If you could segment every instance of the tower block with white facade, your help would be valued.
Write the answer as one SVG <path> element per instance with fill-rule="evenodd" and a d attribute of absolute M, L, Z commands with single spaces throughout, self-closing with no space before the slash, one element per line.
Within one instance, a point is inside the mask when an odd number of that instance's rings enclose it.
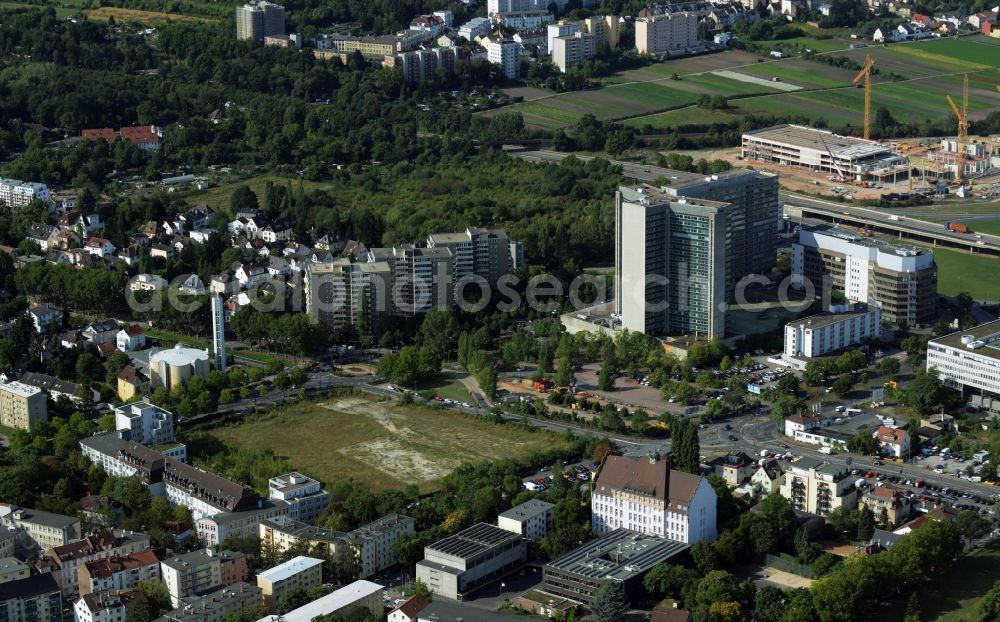
<path fill-rule="evenodd" d="M 213 291 L 211 297 L 211 307 L 213 331 L 213 346 L 214 362 L 215 368 L 219 371 L 226 372 L 225 333 L 225 317 L 223 305 L 223 299 L 221 295 Z"/>

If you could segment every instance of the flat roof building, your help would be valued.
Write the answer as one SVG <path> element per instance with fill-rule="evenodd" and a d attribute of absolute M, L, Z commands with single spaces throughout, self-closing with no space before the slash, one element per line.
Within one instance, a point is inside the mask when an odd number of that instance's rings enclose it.
<path fill-rule="evenodd" d="M 426 547 L 424 559 L 416 564 L 416 578 L 421 580 L 436 595 L 459 600 L 462 594 L 494 578 L 501 576 L 523 564 L 527 557 L 526 541 L 521 535 L 486 523 L 479 523 Z"/>
<path fill-rule="evenodd" d="M 801 226 L 798 241 L 792 244 L 792 288 L 811 290 L 820 296 L 827 278 L 832 287 L 843 292 L 849 301 L 879 304 L 883 322 L 893 324 L 905 323 L 910 326 L 932 325 L 936 318 L 937 282 L 937 267 L 931 249 L 894 246 L 833 225 Z"/>
<path fill-rule="evenodd" d="M 935 373 L 945 386 L 960 391 L 965 398 L 973 395 L 984 396 L 995 400 L 1000 399 L 1000 319 L 930 340 L 927 346 L 927 358 L 926 367 L 928 372 Z"/>
<path fill-rule="evenodd" d="M 803 457 L 789 465 L 780 488 L 780 494 L 788 499 L 793 509 L 823 516 L 842 506 L 849 510 L 856 507 L 858 495 L 848 466 L 827 463 L 808 457 Z"/>
<path fill-rule="evenodd" d="M 267 570 L 257 573 L 257 585 L 265 599 L 274 606 L 285 592 L 292 589 L 299 589 L 306 591 L 323 584 L 322 567 L 325 560 L 302 556 L 296 556 L 288 561 Z"/>
<path fill-rule="evenodd" d="M 842 136 L 827 131 L 802 126 L 785 124 L 748 132 L 742 135 L 742 155 L 745 160 L 772 163 L 784 166 L 795 166 L 809 169 L 813 171 L 843 176 L 848 181 L 876 181 L 899 174 L 904 180 L 909 173 L 909 159 L 893 153 L 890 148 L 875 141 Z"/>
<path fill-rule="evenodd" d="M 181 606 L 165 614 L 154 622 L 219 622 L 228 615 L 245 611 L 262 603 L 262 595 L 259 587 L 244 582 L 240 582 L 222 588 L 200 597 L 190 597 L 181 599 Z"/>
<path fill-rule="evenodd" d="M 806 359 L 820 356 L 855 345 L 859 345 L 870 339 L 879 339 L 882 333 L 881 310 L 877 304 L 858 304 L 833 305 L 830 310 L 785 324 L 784 348 L 783 357 L 788 362 L 801 361 L 801 366 L 793 365 L 804 369 Z"/>
<path fill-rule="evenodd" d="M 589 604 L 597 591 L 609 580 L 621 583 L 629 600 L 642 593 L 641 582 L 646 573 L 658 564 L 677 558 L 687 552 L 691 545 L 621 528 L 607 533 L 547 563 L 543 568 L 543 582 L 542 589 L 549 593 Z"/>
<path fill-rule="evenodd" d="M 116 429 L 125 440 L 130 440 L 136 443 L 152 446 L 173 441 L 175 432 L 173 413 L 150 403 L 148 399 L 119 406 L 115 410 Z"/>
<path fill-rule="evenodd" d="M 40 389 L 20 382 L 15 382 L 0 383 L 0 424 L 11 428 L 29 431 L 39 424 L 48 421 L 46 394 Z"/>
<path fill-rule="evenodd" d="M 292 472 L 270 478 L 269 483 L 269 498 L 273 500 L 280 500 L 289 503 L 288 516 L 292 519 L 308 523 L 313 523 L 320 513 L 325 509 L 329 502 L 329 493 L 323 489 L 319 481 L 297 472 Z"/>
<path fill-rule="evenodd" d="M 279 616 L 273 615 L 262 618 L 257 622 L 310 622 L 319 616 L 332 616 L 342 613 L 354 607 L 362 607 L 368 610 L 372 616 L 381 618 L 384 613 L 382 594 L 383 586 L 366 580 L 358 580 L 348 585 L 294 610 Z"/>
<path fill-rule="evenodd" d="M 62 600 L 58 586 L 52 576 L 46 573 L 29 576 L 22 579 L 0 584 L 0 618 L 6 622 L 59 622 L 63 621 L 62 608 Z"/>
<path fill-rule="evenodd" d="M 252 40 L 260 44 L 268 36 L 285 34 L 285 22 L 284 7 L 264 0 L 253 0 L 236 8 L 237 39 L 244 40 Z"/>
<path fill-rule="evenodd" d="M 554 504 L 538 499 L 533 499 L 509 509 L 498 515 L 497 525 L 501 528 L 521 535 L 531 542 L 536 543 L 549 534 L 553 528 L 554 520 Z"/>
<path fill-rule="evenodd" d="M 81 531 L 80 520 L 76 517 L 63 515 L 7 504 L 0 504 L 0 519 L 6 527 L 22 528 L 39 549 L 43 550 L 50 547 L 58 547 L 81 539 Z"/>

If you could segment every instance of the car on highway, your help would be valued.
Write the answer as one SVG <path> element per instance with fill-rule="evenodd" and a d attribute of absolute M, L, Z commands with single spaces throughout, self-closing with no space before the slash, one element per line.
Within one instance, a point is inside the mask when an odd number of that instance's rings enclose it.
<path fill-rule="evenodd" d="M 736 436 L 732 434 L 729 434 L 728 437 L 731 442 L 735 442 L 738 440 Z"/>

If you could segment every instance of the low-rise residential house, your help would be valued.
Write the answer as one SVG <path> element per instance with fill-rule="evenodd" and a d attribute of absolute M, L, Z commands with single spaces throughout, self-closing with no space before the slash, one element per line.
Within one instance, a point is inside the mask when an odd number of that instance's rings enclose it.
<path fill-rule="evenodd" d="M 158 581 L 160 577 L 160 564 L 154 552 L 150 548 L 124 556 L 114 556 L 85 563 L 78 570 L 80 595 L 107 590 L 128 591 L 136 589 L 140 581 Z"/>
<path fill-rule="evenodd" d="M 708 466 L 712 468 L 715 474 L 723 478 L 728 485 L 733 487 L 738 486 L 749 479 L 757 466 L 753 459 L 745 453 L 741 451 L 732 452 L 723 456 L 719 456 L 707 462 Z"/>
<path fill-rule="evenodd" d="M 428 603 L 423 597 L 416 595 L 409 598 L 388 613 L 387 622 L 417 622 L 419 613 L 427 607 Z"/>
<path fill-rule="evenodd" d="M 211 229 L 197 229 L 191 231 L 189 234 L 189 238 L 193 243 L 204 244 L 213 236 L 217 233 Z"/>
<path fill-rule="evenodd" d="M 171 245 L 158 242 L 152 244 L 150 247 L 150 258 L 155 259 L 159 259 L 165 261 L 172 261 L 175 256 L 175 249 Z"/>
<path fill-rule="evenodd" d="M 116 248 L 111 242 L 104 238 L 96 237 L 91 237 L 86 242 L 84 246 L 85 250 L 92 255 L 103 258 L 109 256 L 114 255 Z"/>
<path fill-rule="evenodd" d="M 882 453 L 898 458 L 905 457 L 909 454 L 911 448 L 909 434 L 905 429 L 889 427 L 882 425 L 873 435 L 880 446 Z"/>
<path fill-rule="evenodd" d="M 83 329 L 82 333 L 85 339 L 94 345 L 98 345 L 106 343 L 115 343 L 120 328 L 116 320 L 110 319 L 106 319 L 101 321 L 92 323 Z"/>
<path fill-rule="evenodd" d="M 146 344 L 145 334 L 143 329 L 138 325 L 134 324 L 126 328 L 120 329 L 116 336 L 116 345 L 118 351 L 127 352 L 143 349 Z"/>
<path fill-rule="evenodd" d="M 50 237 L 57 231 L 56 227 L 42 223 L 33 223 L 28 229 L 25 236 L 27 240 L 34 242 L 38 245 L 43 252 L 48 250 Z"/>
<path fill-rule="evenodd" d="M 206 204 L 199 204 L 178 215 L 179 220 L 184 223 L 184 225 L 188 231 L 192 231 L 204 228 L 209 224 L 211 219 L 215 212 Z"/>
<path fill-rule="evenodd" d="M 229 271 L 211 276 L 210 287 L 210 291 L 220 294 L 232 294 L 239 290 L 239 283 Z"/>
<path fill-rule="evenodd" d="M 81 384 L 62 380 L 54 376 L 33 372 L 26 372 L 17 379 L 20 383 L 35 387 L 48 392 L 52 399 L 57 400 L 60 396 L 64 396 L 74 403 L 79 403 L 83 400 L 84 388 Z M 90 398 L 95 403 L 100 402 L 100 393 L 95 389 L 90 389 Z"/>
<path fill-rule="evenodd" d="M 750 484 L 760 496 L 766 496 L 776 493 L 780 488 L 784 473 L 780 464 L 775 459 L 769 459 L 761 462 L 751 477 Z"/>
<path fill-rule="evenodd" d="M 207 292 L 207 287 L 197 274 L 190 274 L 179 285 L 179 291 L 184 294 L 192 296 L 201 295 Z"/>
<path fill-rule="evenodd" d="M 85 523 L 92 526 L 108 528 L 116 524 L 125 517 L 124 506 L 107 495 L 87 495 L 80 499 L 81 510 Z"/>
<path fill-rule="evenodd" d="M 244 263 L 235 271 L 235 276 L 241 288 L 246 289 L 253 288 L 265 280 L 268 276 L 268 272 L 266 268 L 252 264 Z"/>
<path fill-rule="evenodd" d="M 60 229 L 53 232 L 48 241 L 48 248 L 51 249 L 67 250 L 79 246 L 82 238 L 76 231 L 67 229 Z"/>
<path fill-rule="evenodd" d="M 134 245 L 130 245 L 124 248 L 123 248 L 117 253 L 116 258 L 128 266 L 135 266 L 141 258 L 142 252 L 140 247 Z"/>
<path fill-rule="evenodd" d="M 270 222 L 259 230 L 259 237 L 269 244 L 291 240 L 294 232 L 292 226 L 286 221 L 281 220 Z"/>
<path fill-rule="evenodd" d="M 154 125 L 138 126 L 121 127 L 119 133 L 122 139 L 133 144 L 141 150 L 146 151 L 154 151 L 158 148 L 160 140 L 162 137 L 162 129 Z"/>
<path fill-rule="evenodd" d="M 901 490 L 887 485 L 880 485 L 871 489 L 862 496 L 861 502 L 871 510 L 877 521 L 886 522 L 890 528 L 897 526 L 907 519 L 913 511 L 912 502 Z"/>
<path fill-rule="evenodd" d="M 150 379 L 148 375 L 133 365 L 128 365 L 117 375 L 117 393 L 119 400 L 126 401 L 132 400 L 135 396 L 149 395 L 150 391 Z"/>
<path fill-rule="evenodd" d="M 43 303 L 38 305 L 30 307 L 27 313 L 35 328 L 36 332 L 41 333 L 47 332 L 51 329 L 56 329 L 62 325 L 62 311 L 57 307 L 49 303 Z"/>
<path fill-rule="evenodd" d="M 166 289 L 168 286 L 168 281 L 162 277 L 152 274 L 145 273 L 134 276 L 129 282 L 129 289 L 132 291 L 154 291 Z"/>
<path fill-rule="evenodd" d="M 795 438 L 795 433 L 801 431 L 806 431 L 822 427 L 829 426 L 832 422 L 828 420 L 821 413 L 801 412 L 793 415 L 785 419 L 784 424 L 784 435 Z"/>
<path fill-rule="evenodd" d="M 68 349 L 75 348 L 81 345 L 86 340 L 83 336 L 81 331 L 77 330 L 70 330 L 61 334 L 59 338 L 61 347 Z"/>

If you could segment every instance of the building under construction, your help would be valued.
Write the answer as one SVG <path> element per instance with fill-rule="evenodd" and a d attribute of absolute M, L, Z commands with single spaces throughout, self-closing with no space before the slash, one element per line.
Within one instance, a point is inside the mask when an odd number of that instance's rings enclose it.
<path fill-rule="evenodd" d="M 742 157 L 746 160 L 753 160 L 785 166 L 795 166 L 830 175 L 847 182 L 867 182 L 890 183 L 908 178 L 911 164 L 906 156 L 895 153 L 887 146 L 875 141 L 842 136 L 830 132 L 797 125 L 780 125 L 745 133 L 742 137 Z"/>
<path fill-rule="evenodd" d="M 954 138 L 941 139 L 940 145 L 908 152 L 915 177 L 948 181 L 957 181 L 957 168 L 959 144 Z M 971 179 L 982 175 L 992 168 L 1000 167 L 1000 140 L 974 140 L 964 145 L 965 156 L 962 160 L 961 179 Z"/>

